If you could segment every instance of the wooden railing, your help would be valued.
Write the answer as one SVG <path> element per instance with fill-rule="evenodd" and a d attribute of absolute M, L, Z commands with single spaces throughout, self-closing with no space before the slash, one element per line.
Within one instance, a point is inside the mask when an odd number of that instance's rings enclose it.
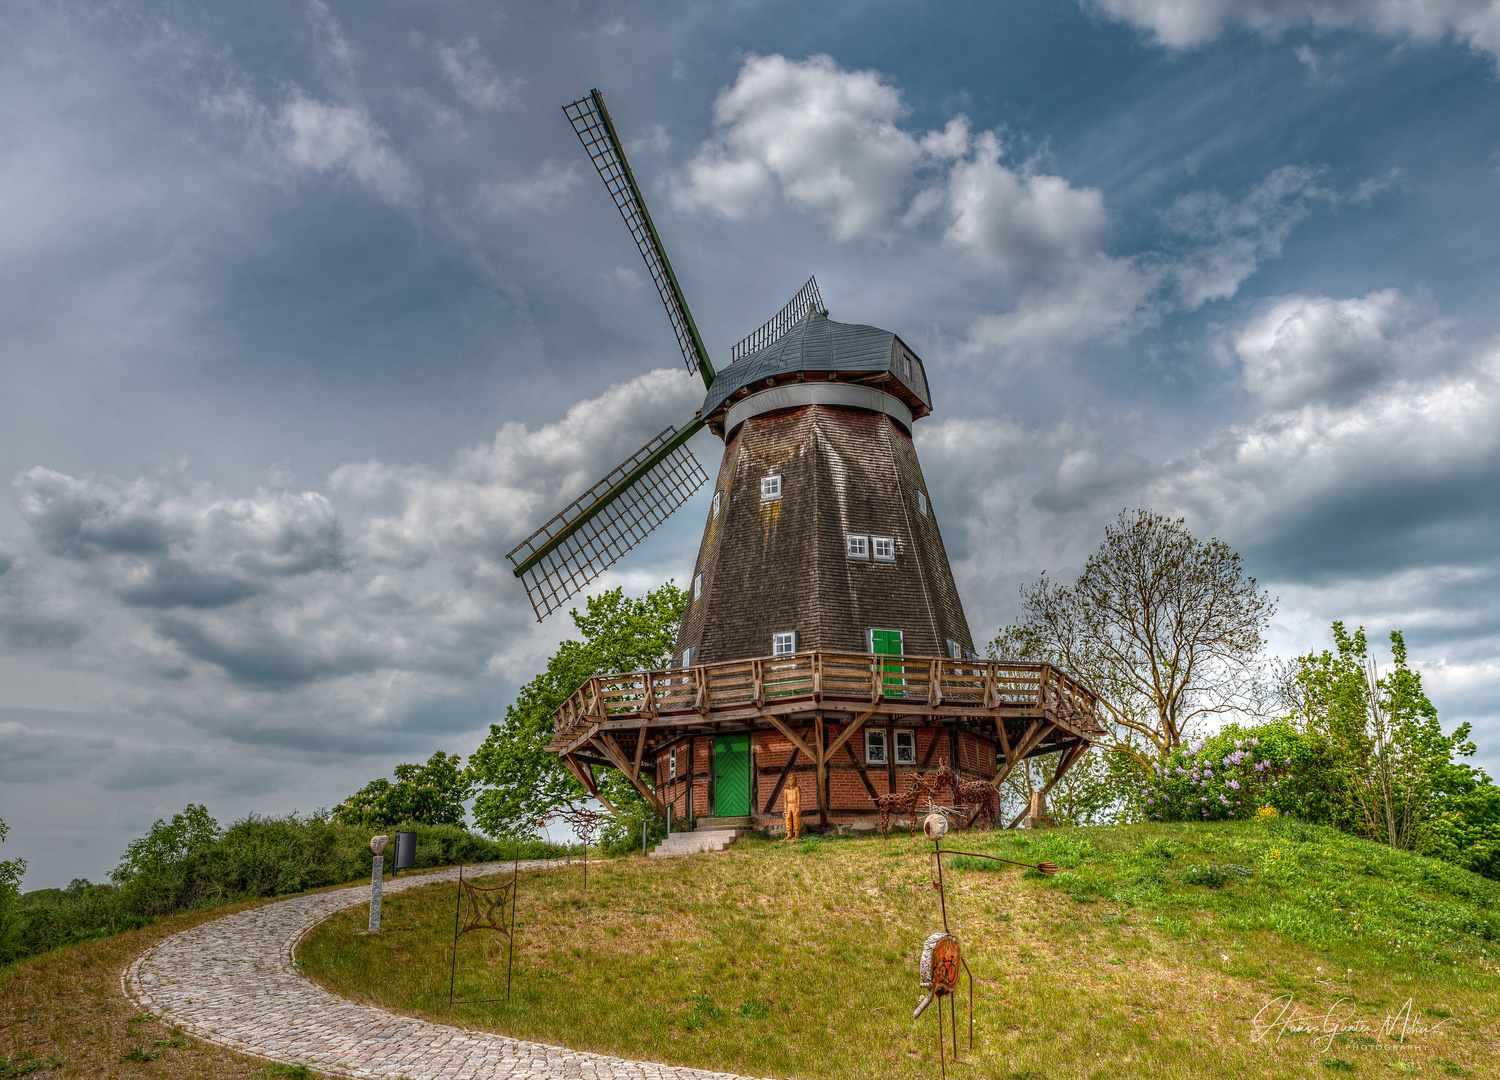
<path fill-rule="evenodd" d="M 1086 735 L 1098 731 L 1097 698 L 1080 683 L 1048 664 L 816 652 L 787 656 L 591 678 L 554 713 L 555 735 L 550 747 L 557 751 L 602 725 L 611 728 L 698 715 L 737 720 L 760 712 L 783 713 L 817 705 L 859 711 L 875 708 L 892 714 L 969 716 L 1012 713 L 1045 715 Z"/>

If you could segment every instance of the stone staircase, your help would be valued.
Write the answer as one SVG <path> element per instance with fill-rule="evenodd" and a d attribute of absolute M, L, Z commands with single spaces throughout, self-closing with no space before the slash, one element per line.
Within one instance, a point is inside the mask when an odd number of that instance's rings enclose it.
<path fill-rule="evenodd" d="M 707 852 L 717 852 L 725 850 L 750 828 L 751 822 L 750 817 L 732 817 L 710 818 L 704 817 L 698 819 L 693 831 L 675 832 L 649 853 L 651 857 L 672 857 Z"/>

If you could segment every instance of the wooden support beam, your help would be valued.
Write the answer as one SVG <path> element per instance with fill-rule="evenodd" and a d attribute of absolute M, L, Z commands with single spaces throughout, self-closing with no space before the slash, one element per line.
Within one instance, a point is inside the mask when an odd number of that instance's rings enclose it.
<path fill-rule="evenodd" d="M 593 764 L 585 761 L 582 765 L 592 780 L 593 786 L 594 798 L 598 801 L 615 817 L 619 816 L 618 810 L 613 805 L 602 793 L 598 784 L 598 779 L 593 770 Z"/>
<path fill-rule="evenodd" d="M 801 752 L 798 748 L 794 746 L 763 808 L 762 813 L 769 814 L 773 812 L 774 805 L 777 799 L 781 794 L 786 781 L 793 769 Z"/>
<path fill-rule="evenodd" d="M 634 758 L 634 775 L 639 776 L 648 734 L 648 723 L 644 722 L 640 726 Z"/>
<path fill-rule="evenodd" d="M 934 735 L 920 763 L 919 768 L 924 771 L 928 768 L 934 753 L 941 740 L 941 732 L 937 731 Z M 894 746 L 890 752 L 894 754 Z M 894 741 L 894 734 L 891 739 Z"/>
<path fill-rule="evenodd" d="M 870 779 L 864 764 L 850 745 L 846 743 L 843 748 L 859 775 L 872 800 L 877 801 L 879 796 Z"/>
<path fill-rule="evenodd" d="M 819 713 L 814 719 L 814 729 L 816 752 L 816 781 L 818 808 L 821 826 L 828 825 L 829 802 L 825 733 L 823 718 Z"/>
<path fill-rule="evenodd" d="M 654 791 L 647 786 L 632 769 L 629 761 L 609 734 L 605 733 L 594 741 L 606 758 L 631 781 L 634 786 L 658 813 L 665 814 L 665 807 Z M 596 784 L 591 794 L 597 791 Z M 594 797 L 604 801 L 599 795 Z"/>
<path fill-rule="evenodd" d="M 849 724 L 833 743 L 829 745 L 825 758 L 834 755 L 871 717 L 875 715 L 875 710 L 870 710 L 860 716 Z"/>
<path fill-rule="evenodd" d="M 1054 726 L 1044 720 L 1036 720 L 1016 745 L 1012 755 L 1008 755 L 1007 760 L 1001 767 L 992 782 L 997 788 L 1018 763 L 1019 764 Z"/>
<path fill-rule="evenodd" d="M 790 740 L 795 748 L 815 763 L 818 759 L 817 755 L 800 736 L 793 731 L 780 717 L 768 714 L 766 717 L 778 731 Z"/>

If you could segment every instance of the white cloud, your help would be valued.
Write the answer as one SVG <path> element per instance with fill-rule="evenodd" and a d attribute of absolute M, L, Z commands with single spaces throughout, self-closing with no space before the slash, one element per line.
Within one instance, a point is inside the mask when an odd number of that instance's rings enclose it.
<path fill-rule="evenodd" d="M 1234 335 L 1232 347 L 1242 366 L 1246 389 L 1267 408 L 1278 410 L 1297 407 L 1309 401 L 1343 398 L 1374 384 L 1393 372 L 1416 373 L 1428 366 L 1446 345 L 1446 322 L 1436 320 L 1393 288 L 1343 300 L 1295 295 L 1271 299 Z"/>
<path fill-rule="evenodd" d="M 438 52 L 443 68 L 459 98 L 475 108 L 482 110 L 498 110 L 514 104 L 519 90 L 524 83 L 524 79 L 504 80 L 481 53 L 478 40 L 471 36 L 459 46 L 439 46 Z"/>
<path fill-rule="evenodd" d="M 1075 266 L 1095 259 L 1107 221 L 1102 193 L 1095 189 L 1078 189 L 1059 176 L 1011 170 L 1001 163 L 1003 149 L 994 133 L 985 131 L 973 141 L 972 152 L 954 165 L 948 180 L 948 211 L 952 219 L 945 238 L 951 243 L 970 251 L 983 262 L 1001 268 L 1010 278 L 1024 283 L 1070 276 Z"/>
<path fill-rule="evenodd" d="M 1339 197 L 1323 183 L 1328 169 L 1286 165 L 1275 170 L 1237 201 L 1216 191 L 1194 192 L 1179 199 L 1161 216 L 1168 230 L 1187 241 L 1183 250 L 1172 255 L 1167 264 L 1182 305 L 1191 311 L 1210 301 L 1229 298 L 1265 259 L 1278 258 L 1292 229 L 1311 212 L 1312 201 L 1337 202 Z"/>
<path fill-rule="evenodd" d="M 838 240 L 886 236 L 907 195 L 924 154 L 918 140 L 896 125 L 907 110 L 899 92 L 873 71 L 844 71 L 826 54 L 800 62 L 774 55 L 747 59 L 734 84 L 719 94 L 713 112 L 719 135 L 701 148 L 673 189 L 674 204 L 680 208 L 709 210 L 739 221 L 766 207 L 777 186 L 790 203 L 823 217 Z"/>
<path fill-rule="evenodd" d="M 331 478 L 336 490 L 394 505 L 395 510 L 368 520 L 359 538 L 360 549 L 369 559 L 411 568 L 441 556 L 465 579 L 515 587 L 504 553 L 566 502 L 628 457 L 666 425 L 683 423 L 700 402 L 700 391 L 676 369 L 656 369 L 571 407 L 563 419 L 534 429 L 519 421 L 504 424 L 490 444 L 469 448 L 445 471 L 419 467 L 392 467 L 377 462 L 343 465 Z"/>
<path fill-rule="evenodd" d="M 1267 37 L 1275 37 L 1295 28 L 1359 30 L 1401 40 L 1430 43 L 1450 36 L 1474 50 L 1500 59 L 1500 0 L 1080 0 L 1085 7 L 1148 32 L 1154 41 L 1167 47 L 1183 49 L 1201 46 L 1219 37 L 1232 26 L 1240 26 Z"/>
<path fill-rule="evenodd" d="M 415 186 L 411 171 L 389 144 L 387 134 L 377 126 L 364 108 L 314 100 L 299 92 L 284 102 L 274 122 L 279 138 L 278 149 L 284 160 L 293 166 L 318 172 L 341 171 L 350 175 L 387 202 L 400 203 Z"/>

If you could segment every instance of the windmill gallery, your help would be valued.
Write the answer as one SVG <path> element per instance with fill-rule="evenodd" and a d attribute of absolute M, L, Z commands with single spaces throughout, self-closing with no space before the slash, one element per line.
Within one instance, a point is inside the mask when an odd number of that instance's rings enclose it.
<path fill-rule="evenodd" d="M 709 479 L 684 444 L 705 426 L 725 442 L 671 669 L 604 675 L 589 679 L 555 714 L 551 749 L 594 798 L 600 798 L 595 769 L 618 768 L 659 812 L 724 825 L 779 826 L 789 778 L 800 777 L 803 813 L 823 827 L 916 810 L 914 793 L 934 794 L 928 771 L 947 764 L 950 793 L 978 781 L 995 786 L 1024 758 L 1057 753 L 1054 784 L 1100 735 L 1094 695 L 1070 676 L 1047 664 L 981 660 L 976 654 L 912 439 L 912 426 L 933 410 L 922 360 L 894 332 L 831 320 L 812 278 L 775 317 L 733 349 L 730 367 L 715 371 L 632 174 L 601 94 L 597 91 L 564 108 L 612 196 L 657 286 L 689 370 L 703 378 L 707 397 L 691 421 L 663 432 L 543 526 L 509 555 L 541 620 L 625 555 Z M 1044 812 L 1046 791 L 1012 825 Z"/>

